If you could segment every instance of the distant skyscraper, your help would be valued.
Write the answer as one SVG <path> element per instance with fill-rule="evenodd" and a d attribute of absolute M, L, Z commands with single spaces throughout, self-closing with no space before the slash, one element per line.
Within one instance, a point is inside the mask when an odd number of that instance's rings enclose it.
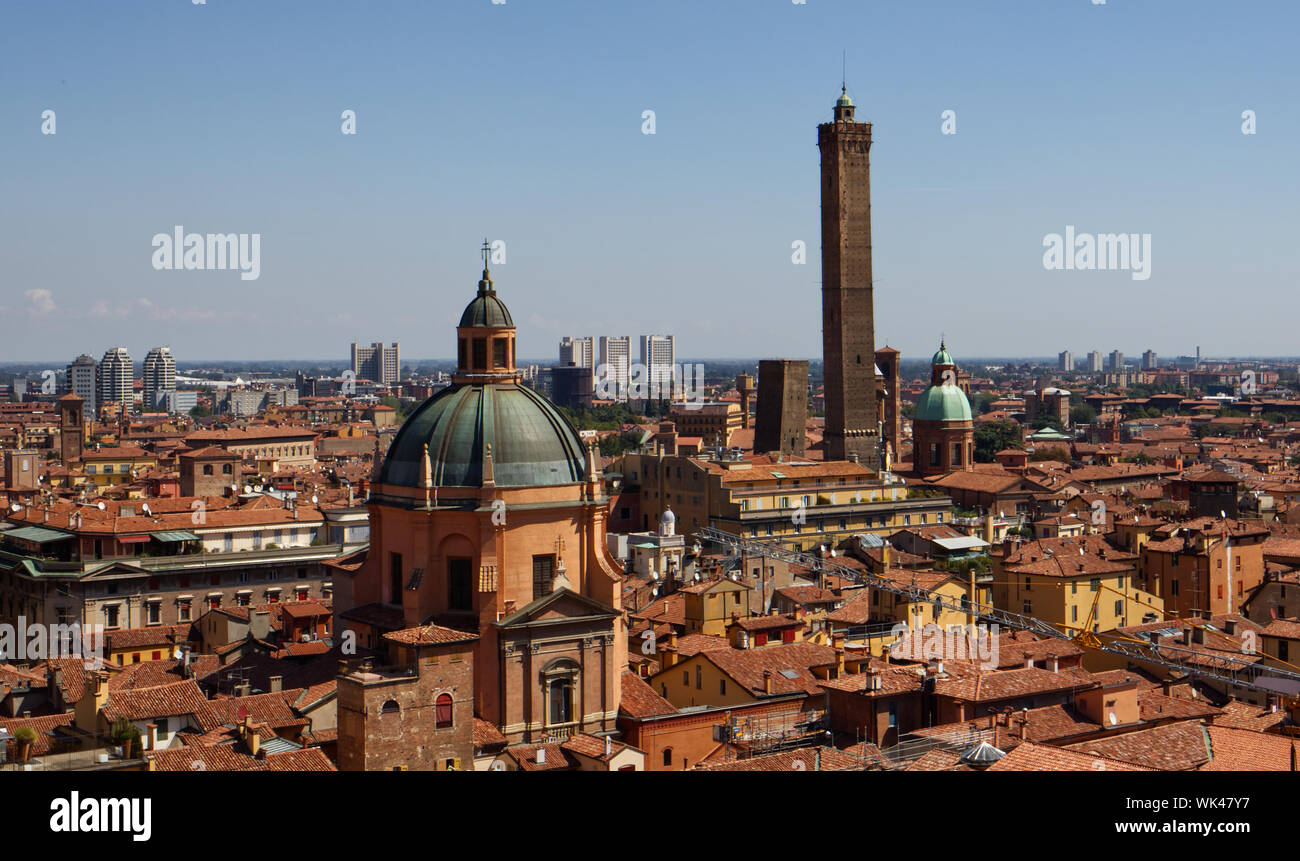
<path fill-rule="evenodd" d="M 870 469 L 879 469 L 880 439 L 877 411 L 877 381 L 875 371 L 869 152 L 872 140 L 872 125 L 854 120 L 855 106 L 844 90 L 834 106 L 833 122 L 818 125 L 821 177 L 822 313 L 825 407 L 824 452 L 825 460 L 845 460 L 854 457 Z"/>
<path fill-rule="evenodd" d="M 75 394 L 83 400 L 83 409 L 86 416 L 96 416 L 97 393 L 97 363 L 90 355 L 82 354 L 67 366 L 67 383 L 69 392 Z"/>
<path fill-rule="evenodd" d="M 627 400 L 631 359 L 630 336 L 614 337 L 602 335 L 599 339 L 599 366 L 604 368 L 607 377 L 606 388 L 615 400 Z"/>
<path fill-rule="evenodd" d="M 1091 372 L 1099 372 L 1103 370 L 1103 358 L 1099 351 L 1091 351 L 1087 354 L 1088 370 Z"/>
<path fill-rule="evenodd" d="M 1074 360 L 1071 351 L 1064 351 L 1058 354 L 1058 370 L 1065 372 L 1070 372 L 1074 370 Z"/>
<path fill-rule="evenodd" d="M 147 355 L 143 365 L 143 409 L 147 411 L 168 410 L 167 395 L 175 390 L 176 363 L 168 346 L 152 348 Z"/>
<path fill-rule="evenodd" d="M 1142 368 L 1145 370 L 1155 370 L 1158 366 L 1158 360 L 1156 352 L 1152 350 L 1146 350 L 1142 356 Z"/>
<path fill-rule="evenodd" d="M 133 362 L 126 347 L 116 347 L 106 351 L 97 369 L 97 392 L 96 405 L 101 407 L 111 403 L 123 403 L 129 408 L 133 401 Z"/>
<path fill-rule="evenodd" d="M 1124 356 L 1122 352 L 1118 350 L 1113 350 L 1109 355 L 1109 369 L 1117 371 L 1124 369 Z"/>
<path fill-rule="evenodd" d="M 356 378 L 370 380 L 382 386 L 392 385 L 397 382 L 400 372 L 399 343 L 394 341 L 388 348 L 380 341 L 365 347 L 354 342 L 351 347 L 352 371 Z"/>
<path fill-rule="evenodd" d="M 558 365 L 562 367 L 572 365 L 583 368 L 594 369 L 594 343 L 593 338 L 589 337 L 574 338 L 566 337 L 561 340 L 559 347 L 559 358 Z"/>
<path fill-rule="evenodd" d="M 672 388 L 674 379 L 675 351 L 673 335 L 642 335 L 640 339 L 640 361 L 644 368 L 645 377 L 644 381 L 649 390 L 647 394 L 650 398 L 667 399 L 672 398 Z"/>

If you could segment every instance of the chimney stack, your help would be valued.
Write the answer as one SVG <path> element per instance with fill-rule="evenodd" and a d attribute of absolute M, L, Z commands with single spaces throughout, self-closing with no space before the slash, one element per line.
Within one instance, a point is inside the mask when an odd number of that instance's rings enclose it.
<path fill-rule="evenodd" d="M 269 684 L 270 692 L 274 693 L 281 692 L 282 688 L 282 676 L 278 675 L 269 677 Z"/>
<path fill-rule="evenodd" d="M 770 695 L 772 692 L 772 674 L 771 670 L 763 670 L 763 679 L 764 693 Z"/>

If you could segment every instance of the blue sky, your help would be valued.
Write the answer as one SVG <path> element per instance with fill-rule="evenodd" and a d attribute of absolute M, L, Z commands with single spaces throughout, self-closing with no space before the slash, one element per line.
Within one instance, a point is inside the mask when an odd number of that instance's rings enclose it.
<path fill-rule="evenodd" d="M 820 356 L 818 159 L 815 124 L 829 119 L 846 50 L 849 92 L 874 128 L 872 163 L 877 337 L 912 358 L 931 353 L 942 332 L 955 355 L 1049 355 L 1061 349 L 1225 355 L 1295 355 L 1298 98 L 1297 3 L 1181 0 L 994 0 L 990 2 L 719 0 L 676 2 L 223 0 L 133 2 L 4 0 L 0 23 L 0 361 L 58 360 L 124 343 L 137 358 L 161 342 L 186 358 L 345 358 L 349 341 L 401 340 L 404 358 L 451 356 L 456 318 L 476 287 L 482 238 L 505 240 L 508 260 L 493 273 L 520 329 L 520 356 L 551 357 L 561 335 L 676 333 L 679 356 Z M 154 271 L 151 237 L 179 225 L 198 233 L 261 233 L 261 278 L 247 282 L 231 271 Z M 1151 278 L 1137 282 L 1126 272 L 1044 270 L 1042 238 L 1069 225 L 1084 233 L 1151 233 Z M 357 111 L 357 135 L 340 134 L 342 110 Z M 792 241 L 808 242 L 808 264 L 791 264 Z M 42 111 L 56 111 L 57 134 L 41 135 Z M 942 111 L 956 111 L 957 135 L 941 134 Z M 1242 113 L 1256 111 L 1257 135 L 1242 135 Z M 642 135 L 642 111 L 656 111 L 656 134 Z"/>

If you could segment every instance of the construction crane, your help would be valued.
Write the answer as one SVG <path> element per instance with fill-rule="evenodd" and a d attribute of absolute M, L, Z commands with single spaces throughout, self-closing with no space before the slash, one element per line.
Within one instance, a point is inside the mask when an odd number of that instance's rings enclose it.
<path fill-rule="evenodd" d="M 897 582 L 870 572 L 865 575 L 840 561 L 785 547 L 777 543 L 742 537 L 713 527 L 695 529 L 697 539 L 720 545 L 730 557 L 754 556 L 774 559 L 803 567 L 820 575 L 833 575 L 854 583 L 890 593 L 914 603 L 927 603 L 1007 628 L 1027 631 L 1045 637 L 1068 641 L 1082 647 L 1138 662 L 1161 666 L 1201 678 L 1271 694 L 1300 697 L 1300 672 L 1261 664 L 1257 661 L 1216 653 L 1208 662 L 1204 651 L 1167 644 L 1159 644 L 1117 632 L 1091 632 L 1089 623 L 1074 633 L 1035 617 L 979 603 L 967 596 L 960 602 L 919 586 Z M 1095 597 L 1089 619 L 1094 617 L 1100 593 Z"/>

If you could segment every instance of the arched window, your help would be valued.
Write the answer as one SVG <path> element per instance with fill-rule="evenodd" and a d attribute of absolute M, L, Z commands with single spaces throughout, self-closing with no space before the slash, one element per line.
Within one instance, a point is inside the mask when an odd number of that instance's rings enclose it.
<path fill-rule="evenodd" d="M 547 665 L 542 672 L 542 678 L 546 701 L 546 723 L 547 727 L 567 725 L 575 722 L 576 693 L 579 689 L 581 671 L 576 662 L 565 658 L 559 658 Z"/>
<path fill-rule="evenodd" d="M 389 714 L 396 714 L 400 712 L 399 704 L 394 700 L 388 700 L 383 705 L 380 713 L 385 715 Z"/>
<path fill-rule="evenodd" d="M 439 729 L 452 727 L 453 723 L 452 698 L 449 694 L 444 693 L 438 696 L 435 701 L 435 728 Z"/>
<path fill-rule="evenodd" d="M 210 464 L 205 464 L 202 468 L 202 474 L 206 476 L 213 475 L 213 466 Z"/>
<path fill-rule="evenodd" d="M 228 475 L 232 474 L 233 470 L 231 464 L 227 463 L 222 465 L 222 472 L 224 475 Z"/>
<path fill-rule="evenodd" d="M 664 749 L 662 753 L 662 765 L 669 768 L 672 764 L 672 748 L 669 747 Z"/>

